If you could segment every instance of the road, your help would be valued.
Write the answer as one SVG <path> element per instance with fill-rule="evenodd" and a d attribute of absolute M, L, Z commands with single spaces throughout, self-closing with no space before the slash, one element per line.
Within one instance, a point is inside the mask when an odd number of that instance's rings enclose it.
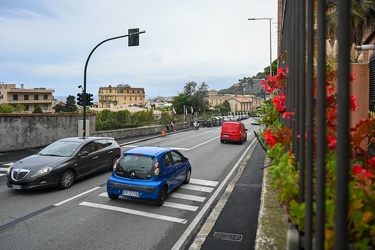
<path fill-rule="evenodd" d="M 243 121 L 248 131 L 248 140 L 241 145 L 227 143 L 223 144 L 219 142 L 220 127 L 203 128 L 172 134 L 162 137 L 122 145 L 122 151 L 126 151 L 133 147 L 148 145 L 176 148 L 185 154 L 189 159 L 192 165 L 192 174 L 190 184 L 183 185 L 171 193 L 162 207 L 158 207 L 149 202 L 137 201 L 121 197 L 117 200 L 111 200 L 107 197 L 105 184 L 111 172 L 103 172 L 75 183 L 70 189 L 64 190 L 53 189 L 32 191 L 12 190 L 7 188 L 5 172 L 7 166 L 13 162 L 3 160 L 10 159 L 15 161 L 34 151 L 15 152 L 0 159 L 0 198 L 1 202 L 0 217 L 0 245 L 2 249 L 116 249 L 186 249 L 192 241 L 194 236 L 199 230 L 202 223 L 208 215 L 241 164 L 245 164 L 246 154 L 254 137 L 253 130 L 258 130 L 258 126 L 251 125 L 249 119 Z"/>

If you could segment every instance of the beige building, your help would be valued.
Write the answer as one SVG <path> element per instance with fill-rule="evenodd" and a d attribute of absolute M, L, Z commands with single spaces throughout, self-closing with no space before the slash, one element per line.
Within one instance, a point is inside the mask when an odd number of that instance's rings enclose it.
<path fill-rule="evenodd" d="M 217 91 L 215 91 L 211 90 L 210 92 L 209 90 L 209 95 L 208 100 L 210 107 L 213 107 L 217 105 L 222 104 L 227 100 L 229 102 L 230 106 L 232 112 L 237 111 L 247 111 L 255 109 L 261 106 L 262 101 L 263 103 L 263 98 L 257 97 L 254 95 L 229 95 L 231 94 L 225 95 L 217 95 Z"/>
<path fill-rule="evenodd" d="M 145 93 L 144 88 L 133 88 L 126 86 L 120 85 L 116 87 L 107 86 L 109 87 L 100 87 L 98 94 L 98 108 L 108 108 L 120 106 L 125 106 L 134 105 L 141 106 L 145 105 Z"/>
<path fill-rule="evenodd" d="M 54 100 L 53 93 L 56 91 L 53 89 L 39 88 L 29 89 L 25 89 L 23 84 L 21 84 L 21 88 L 16 88 L 16 84 L 8 84 L 0 83 L 0 103 L 7 103 L 14 106 L 20 104 L 24 105 L 29 113 L 33 112 L 35 107 L 38 106 L 41 108 L 44 113 L 51 113 L 55 111 L 52 108 L 52 104 Z"/>

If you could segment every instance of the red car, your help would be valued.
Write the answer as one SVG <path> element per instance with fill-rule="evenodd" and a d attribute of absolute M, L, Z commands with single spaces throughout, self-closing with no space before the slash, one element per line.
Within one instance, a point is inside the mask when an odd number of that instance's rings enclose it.
<path fill-rule="evenodd" d="M 220 139 L 221 143 L 228 142 L 238 142 L 241 144 L 245 141 L 247 140 L 247 130 L 242 122 L 224 122 L 222 126 L 221 134 Z"/>

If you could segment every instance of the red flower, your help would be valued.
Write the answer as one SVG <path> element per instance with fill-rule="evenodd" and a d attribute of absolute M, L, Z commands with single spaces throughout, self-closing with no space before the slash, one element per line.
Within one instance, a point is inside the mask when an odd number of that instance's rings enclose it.
<path fill-rule="evenodd" d="M 289 112 L 284 112 L 282 116 L 283 118 L 290 119 L 291 115 L 291 113 Z"/>
<path fill-rule="evenodd" d="M 350 81 L 354 81 L 356 76 L 356 74 L 350 74 Z"/>
<path fill-rule="evenodd" d="M 373 157 L 372 158 L 368 160 L 368 164 L 373 167 L 375 167 L 375 156 Z"/>
<path fill-rule="evenodd" d="M 332 150 L 336 149 L 336 145 L 337 141 L 336 137 L 332 135 L 331 135 L 329 136 L 328 137 L 328 144 L 331 150 L 332 148 Z"/>
<path fill-rule="evenodd" d="M 356 97 L 352 95 L 350 97 L 350 109 L 351 111 L 355 111 L 356 107 L 360 106 L 354 102 L 356 102 Z"/>
<path fill-rule="evenodd" d="M 354 165 L 352 170 L 354 175 L 356 175 L 358 177 L 363 177 L 367 179 L 369 179 L 371 176 L 371 172 L 367 170 L 356 164 L 357 165 Z"/>
<path fill-rule="evenodd" d="M 283 106 L 286 102 L 286 98 L 284 93 L 280 93 L 282 94 L 273 97 L 272 101 L 274 104 L 276 108 L 279 113 L 282 113 L 286 111 L 286 107 L 284 106 Z"/>
<path fill-rule="evenodd" d="M 277 140 L 276 136 L 272 134 L 271 130 L 270 129 L 267 131 L 263 132 L 264 137 L 267 143 L 272 147 L 276 144 Z"/>

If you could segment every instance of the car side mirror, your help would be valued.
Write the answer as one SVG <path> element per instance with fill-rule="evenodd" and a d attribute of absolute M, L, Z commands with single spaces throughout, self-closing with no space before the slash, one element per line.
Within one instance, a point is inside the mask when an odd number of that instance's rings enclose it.
<path fill-rule="evenodd" d="M 78 153 L 78 157 L 85 156 L 89 154 L 89 152 L 87 151 L 81 151 Z"/>
<path fill-rule="evenodd" d="M 183 160 L 184 162 L 188 161 L 188 158 L 186 157 L 185 156 Z"/>

